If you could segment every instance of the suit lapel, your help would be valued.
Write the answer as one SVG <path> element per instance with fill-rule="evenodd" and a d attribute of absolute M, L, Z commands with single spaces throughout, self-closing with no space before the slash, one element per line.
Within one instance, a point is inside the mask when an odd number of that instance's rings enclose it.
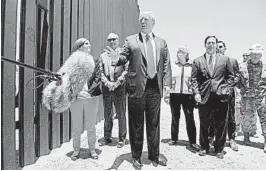
<path fill-rule="evenodd" d="M 156 64 L 157 68 L 160 60 L 160 43 L 158 39 L 155 35 L 153 35 L 155 44 L 156 52 Z"/>
<path fill-rule="evenodd" d="M 142 36 L 141 37 L 141 33 L 139 33 L 138 35 L 137 33 L 136 40 L 141 51 L 143 56 L 146 58 L 145 49 Z"/>

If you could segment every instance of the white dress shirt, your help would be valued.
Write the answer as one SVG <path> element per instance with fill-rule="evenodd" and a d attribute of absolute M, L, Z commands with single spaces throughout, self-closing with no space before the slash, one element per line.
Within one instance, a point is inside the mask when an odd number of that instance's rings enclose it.
<path fill-rule="evenodd" d="M 157 66 L 156 50 L 156 47 L 155 42 L 153 37 L 153 33 L 152 32 L 147 35 L 149 35 L 149 39 L 151 40 L 151 43 L 153 47 L 154 61 L 154 66 Z M 144 45 L 145 50 L 145 54 L 147 58 L 147 49 L 146 42 L 147 44 L 146 40 L 146 36 L 147 34 L 146 34 L 142 32 L 141 33 Z M 156 72 L 157 74 L 157 71 Z"/>

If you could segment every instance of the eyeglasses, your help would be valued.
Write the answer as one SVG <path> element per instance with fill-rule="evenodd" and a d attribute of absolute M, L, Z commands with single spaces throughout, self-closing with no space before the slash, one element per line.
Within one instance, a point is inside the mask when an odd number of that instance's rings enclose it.
<path fill-rule="evenodd" d="M 224 47 L 222 46 L 218 46 L 219 49 L 220 47 L 220 49 Z"/>
<path fill-rule="evenodd" d="M 183 50 L 180 50 L 176 53 L 179 54 L 185 54 L 188 53 Z"/>
<path fill-rule="evenodd" d="M 114 41 L 118 39 L 115 38 L 111 38 L 113 39 L 108 39 L 108 42 Z"/>

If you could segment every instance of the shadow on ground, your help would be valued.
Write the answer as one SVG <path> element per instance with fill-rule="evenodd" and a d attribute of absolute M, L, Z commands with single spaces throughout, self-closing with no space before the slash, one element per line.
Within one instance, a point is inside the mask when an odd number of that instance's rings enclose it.
<path fill-rule="evenodd" d="M 240 145 L 247 146 L 255 148 L 262 149 L 264 148 L 264 144 L 259 142 L 249 142 L 247 143 L 243 141 L 236 140 L 236 143 Z"/>
<path fill-rule="evenodd" d="M 106 170 L 118 170 L 119 166 L 125 161 L 127 161 L 132 164 L 133 163 L 133 159 L 131 153 L 125 153 L 127 154 L 123 154 L 117 157 L 111 167 Z M 148 159 L 148 152 L 146 151 L 142 153 L 141 162 L 144 165 L 148 165 L 152 164 L 155 168 L 156 167 L 159 165 L 153 162 Z M 168 159 L 162 154 L 160 154 L 160 157 L 165 159 L 166 160 Z M 132 167 L 133 169 L 133 166 Z"/>
<path fill-rule="evenodd" d="M 116 137 L 112 137 L 112 142 L 106 145 L 109 146 L 116 146 L 119 141 L 120 140 Z M 104 139 L 104 137 L 103 137 L 99 139 L 98 138 L 98 143 L 101 143 Z M 127 139 L 126 138 L 125 145 L 128 145 L 129 144 L 129 140 Z"/>
<path fill-rule="evenodd" d="M 193 153 L 196 153 L 200 150 L 200 146 L 196 147 L 198 148 L 196 149 L 192 147 L 191 146 L 189 142 L 190 141 L 182 140 L 178 140 L 176 144 L 174 145 L 170 145 L 173 146 L 185 146 L 187 150 Z M 162 139 L 161 142 L 164 143 L 168 144 L 169 141 L 171 141 L 171 139 Z"/>
<path fill-rule="evenodd" d="M 92 158 L 92 155 L 91 157 L 90 152 L 88 148 L 82 148 L 81 147 L 80 152 L 78 156 L 79 159 L 85 159 Z M 70 158 L 74 151 L 72 151 L 68 153 L 65 155 Z M 95 150 L 98 155 L 100 155 L 102 152 L 102 150 L 97 149 Z"/>

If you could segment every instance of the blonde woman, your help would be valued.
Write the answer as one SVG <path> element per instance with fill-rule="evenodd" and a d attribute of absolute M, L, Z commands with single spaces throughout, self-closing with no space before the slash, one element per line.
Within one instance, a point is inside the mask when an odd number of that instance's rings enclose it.
<path fill-rule="evenodd" d="M 186 121 L 186 127 L 189 140 L 191 147 L 198 150 L 196 143 L 196 130 L 194 118 L 194 114 L 193 112 L 195 104 L 190 86 L 190 80 L 192 67 L 192 63 L 189 59 L 189 54 L 187 46 L 182 46 L 178 48 L 176 60 L 171 62 L 172 74 L 172 88 L 169 92 L 170 98 L 170 104 L 172 116 L 171 133 L 171 139 L 168 144 L 173 145 L 177 144 L 178 138 L 179 129 L 179 125 L 181 106 L 182 104 L 183 111 L 185 115 Z"/>

